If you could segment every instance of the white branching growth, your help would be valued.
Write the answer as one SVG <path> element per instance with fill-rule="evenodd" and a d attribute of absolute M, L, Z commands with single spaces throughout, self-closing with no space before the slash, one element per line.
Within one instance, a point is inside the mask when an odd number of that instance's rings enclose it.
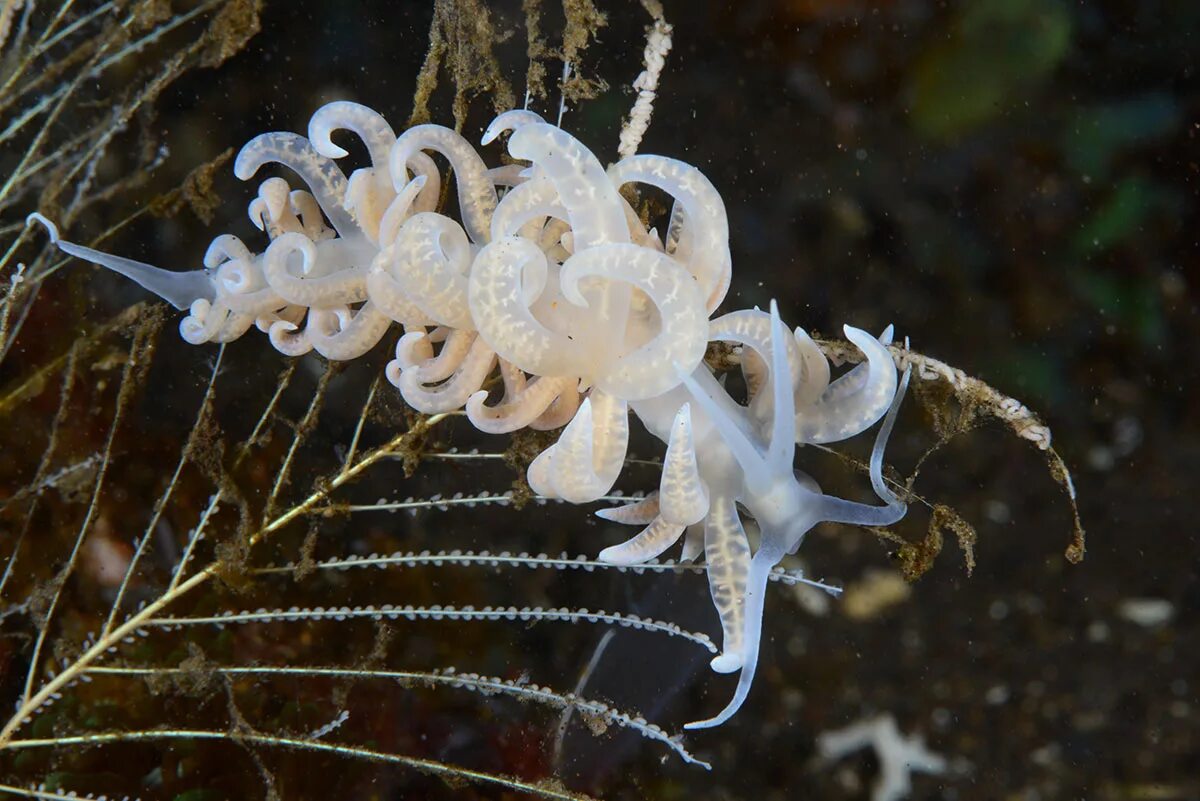
<path fill-rule="evenodd" d="M 648 30 L 644 58 L 644 69 L 632 84 L 638 94 L 633 107 L 620 132 L 618 154 L 622 159 L 635 155 L 650 123 L 659 83 L 666 59 L 672 47 L 672 27 L 660 16 Z"/>
<path fill-rule="evenodd" d="M 854 723 L 842 729 L 822 733 L 817 740 L 818 751 L 824 759 L 832 761 L 864 748 L 872 748 L 879 761 L 879 773 L 872 790 L 871 801 L 896 801 L 908 797 L 911 790 L 911 777 L 913 773 L 940 775 L 947 773 L 948 765 L 946 758 L 927 749 L 921 737 L 915 735 L 906 737 L 901 734 L 894 718 L 890 714 Z"/>

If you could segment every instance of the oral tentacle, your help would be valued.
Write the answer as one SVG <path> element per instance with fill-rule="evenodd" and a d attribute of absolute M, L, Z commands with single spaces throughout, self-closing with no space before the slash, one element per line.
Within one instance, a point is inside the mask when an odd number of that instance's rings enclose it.
<path fill-rule="evenodd" d="M 723 710 L 710 719 L 688 723 L 683 728 L 690 730 L 709 728 L 721 725 L 732 717 L 741 707 L 748 696 L 754 680 L 759 654 L 766 589 L 770 573 L 783 555 L 761 547 L 750 562 L 745 597 L 741 671 L 733 697 Z"/>
<path fill-rule="evenodd" d="M 682 381 L 697 404 L 705 413 L 733 455 L 744 474 L 747 487 L 765 489 L 771 482 L 772 476 L 761 452 L 758 447 L 741 428 L 733 416 L 727 413 L 697 380 L 696 376 L 684 373 Z M 707 375 L 707 368 L 697 368 L 697 373 L 703 372 Z"/>
<path fill-rule="evenodd" d="M 768 470 L 776 474 L 791 476 L 796 441 L 795 408 L 791 370 L 787 360 L 788 345 L 794 342 L 781 321 L 776 301 L 772 299 L 770 303 L 772 375 L 773 379 L 773 411 L 772 426 L 766 459 Z"/>
<path fill-rule="evenodd" d="M 215 301 L 216 292 L 210 277 L 205 270 L 177 272 L 163 269 L 141 262 L 110 254 L 60 239 L 56 225 L 43 215 L 35 212 L 27 216 L 27 222 L 36 222 L 44 226 L 49 234 L 51 242 L 63 253 L 105 268 L 123 275 L 180 310 L 189 309 L 196 300 Z"/>
<path fill-rule="evenodd" d="M 887 487 L 882 474 L 883 456 L 901 404 L 907 389 L 912 368 L 905 370 L 876 437 L 869 463 L 870 480 L 874 491 L 885 504 L 883 507 L 857 503 L 825 495 L 819 496 L 818 518 L 824 521 L 866 526 L 884 526 L 896 523 L 906 515 L 907 505 Z"/>

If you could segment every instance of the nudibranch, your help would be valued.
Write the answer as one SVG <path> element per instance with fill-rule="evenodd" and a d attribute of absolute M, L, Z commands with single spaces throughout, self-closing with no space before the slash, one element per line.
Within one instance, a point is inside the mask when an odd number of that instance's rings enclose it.
<path fill-rule="evenodd" d="M 125 275 L 187 314 L 179 326 L 188 343 L 229 342 L 255 326 L 286 356 L 315 351 L 332 360 L 351 360 L 372 349 L 394 322 L 404 327 L 385 375 L 411 407 L 428 414 L 463 409 L 472 424 L 486 433 L 562 428 L 561 435 L 528 466 L 528 484 L 540 495 L 577 504 L 594 502 L 610 493 L 626 459 L 631 414 L 667 446 L 658 490 L 635 503 L 596 512 L 607 520 L 641 527 L 636 536 L 600 551 L 600 560 L 632 566 L 657 557 L 682 539 L 684 559 L 704 559 L 712 598 L 722 627 L 723 648 L 711 665 L 716 672 L 741 672 L 733 699 L 718 715 L 688 728 L 715 727 L 735 714 L 749 693 L 757 664 L 767 581 L 772 570 L 821 521 L 884 526 L 902 518 L 906 506 L 883 484 L 882 457 L 909 376 L 900 377 L 888 349 L 891 328 L 878 338 L 847 325 L 845 333 L 866 361 L 832 381 L 830 364 L 806 332 L 786 329 L 776 308 L 736 311 L 711 319 L 727 293 L 732 273 L 728 223 L 720 193 L 696 167 L 668 157 L 634 154 L 607 168 L 571 134 L 526 110 L 501 113 L 484 133 L 484 146 L 506 133 L 513 164 L 490 168 L 465 138 L 445 127 L 421 124 L 397 136 L 380 114 L 354 102 L 334 102 L 315 112 L 306 137 L 282 132 L 263 134 L 243 147 L 233 169 L 244 181 L 272 162 L 296 173 L 307 189 L 295 189 L 279 176 L 263 180 L 247 211 L 269 242 L 258 254 L 233 235 L 218 236 L 207 249 L 202 270 L 170 271 L 66 242 L 48 220 L 35 213 L 61 251 Z M 870 483 L 883 505 L 866 505 L 828 496 L 793 464 L 798 445 L 844 441 L 881 421 L 870 460 Z M 654 187 L 675 201 L 665 233 L 647 229 L 620 192 L 627 183 Z M 713 340 L 738 345 L 747 391 L 745 404 L 733 399 L 703 360 Z M 331 137 L 344 129 L 363 141 L 371 163 L 347 176 L 336 162 L 348 154 Z M 457 185 L 458 217 L 437 209 L 443 177 L 434 156 L 448 163 Z M 498 371 L 504 395 L 490 406 L 484 383 Z M 753 554 L 741 517 L 749 514 L 761 533 Z"/>

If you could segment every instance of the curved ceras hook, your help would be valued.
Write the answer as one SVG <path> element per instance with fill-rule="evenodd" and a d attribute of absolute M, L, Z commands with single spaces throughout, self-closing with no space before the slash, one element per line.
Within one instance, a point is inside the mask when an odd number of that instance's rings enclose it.
<path fill-rule="evenodd" d="M 699 408 L 708 416 L 742 471 L 741 487 L 738 499 L 756 519 L 761 531 L 760 545 L 750 561 L 745 590 L 741 673 L 732 701 L 713 718 L 686 724 L 688 730 L 718 726 L 734 715 L 748 696 L 755 674 L 758 657 L 765 592 L 770 572 L 786 554 L 795 551 L 809 530 L 819 522 L 839 522 L 858 525 L 890 525 L 904 516 L 907 506 L 885 486 L 882 476 L 882 457 L 909 379 L 907 370 L 892 398 L 870 456 L 871 485 L 885 506 L 877 506 L 855 503 L 816 492 L 797 481 L 793 468 L 796 428 L 794 397 L 786 344 L 790 338 L 779 317 L 776 303 L 771 302 L 771 373 L 778 378 L 772 384 L 774 411 L 768 442 L 760 443 L 747 435 L 745 422 L 733 418 L 735 406 L 723 392 L 710 373 L 703 386 L 694 374 L 686 377 L 683 382 Z M 876 342 L 868 333 L 845 326 L 847 337 L 861 348 Z"/>
<path fill-rule="evenodd" d="M 537 175 L 552 183 L 569 219 L 573 254 L 578 255 L 597 245 L 630 243 L 630 236 L 621 198 L 598 159 L 579 141 L 563 130 L 544 123 L 526 122 L 513 130 L 508 142 L 509 153 L 514 158 L 531 162 Z M 585 290 L 592 313 L 576 317 L 567 333 L 575 339 L 589 343 L 589 349 L 598 349 L 614 331 L 625 331 L 630 305 L 631 287 L 613 282 L 599 282 Z"/>
<path fill-rule="evenodd" d="M 344 158 L 349 152 L 332 141 L 332 132 L 339 130 L 352 131 L 367 148 L 372 166 L 355 170 L 348 179 L 344 204 L 372 241 L 382 245 L 381 220 L 403 187 L 394 187 L 390 165 L 390 153 L 397 140 L 393 129 L 379 113 L 364 105 L 347 101 L 336 101 L 323 106 L 315 112 L 310 120 L 308 134 L 313 147 L 321 155 L 334 159 Z M 440 189 L 440 175 L 432 159 L 420 150 L 409 155 L 407 163 L 421 182 L 419 197 L 405 205 L 415 205 L 416 211 L 432 211 L 436 206 Z"/>
<path fill-rule="evenodd" d="M 686 221 L 677 232 L 679 239 L 671 254 L 687 267 L 699 283 L 707 311 L 711 312 L 719 306 L 729 287 L 732 265 L 729 247 L 729 232 L 724 203 L 715 187 L 696 167 L 668 157 L 648 155 L 627 157 L 608 169 L 609 176 L 616 187 L 633 182 L 646 184 L 662 190 L 674 198 Z"/>
<path fill-rule="evenodd" d="M 789 339 L 787 350 L 796 412 L 797 442 L 822 444 L 847 439 L 871 427 L 886 413 L 895 390 L 896 376 L 892 359 L 886 348 L 891 342 L 894 329 L 889 325 L 876 341 L 869 341 L 855 333 L 853 342 L 867 357 L 865 362 L 853 368 L 831 383 L 828 360 L 805 331 L 797 327 Z M 743 345 L 742 366 L 749 390 L 751 415 L 765 423 L 771 419 L 773 398 L 772 374 L 767 365 L 771 357 L 770 318 L 769 313 L 755 309 L 733 312 L 709 322 L 709 338 Z"/>
<path fill-rule="evenodd" d="M 423 150 L 431 150 L 445 157 L 454 171 L 463 226 L 472 243 L 481 246 L 488 242 L 490 221 L 497 204 L 497 193 L 485 163 L 466 139 L 451 129 L 439 125 L 423 124 L 409 129 L 397 138 L 389 154 L 390 171 L 395 191 L 399 192 L 409 180 L 409 166 L 414 163 L 414 157 Z"/>
<path fill-rule="evenodd" d="M 537 456 L 528 468 L 527 479 L 534 492 L 545 497 L 558 498 L 575 504 L 591 502 L 607 493 L 615 482 L 623 465 L 628 443 L 629 426 L 628 403 L 594 389 L 582 403 L 556 443 Z"/>
<path fill-rule="evenodd" d="M 632 565 L 656 558 L 679 539 L 686 527 L 696 524 L 706 517 L 710 506 L 708 490 L 699 473 L 693 435 L 690 405 L 686 403 L 678 410 L 672 425 L 659 488 L 651 497 L 627 506 L 596 512 L 599 517 L 627 524 L 648 524 L 641 532 L 625 542 L 605 549 L 599 555 L 599 560 L 620 565 Z"/>
<path fill-rule="evenodd" d="M 317 151 L 309 140 L 298 134 L 287 132 L 273 132 L 262 134 L 249 141 L 239 152 L 234 164 L 234 173 L 240 180 L 248 180 L 263 166 L 269 163 L 278 163 L 290 169 L 303 179 L 323 213 L 339 236 L 345 239 L 363 236 L 362 230 L 346 207 L 347 179 L 335 162 Z"/>

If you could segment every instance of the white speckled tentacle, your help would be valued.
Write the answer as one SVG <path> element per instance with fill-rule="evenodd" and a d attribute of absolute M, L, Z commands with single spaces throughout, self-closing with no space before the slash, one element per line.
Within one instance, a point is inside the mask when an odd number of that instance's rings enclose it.
<path fill-rule="evenodd" d="M 289 304 L 285 304 L 282 308 L 258 316 L 255 321 L 256 328 L 263 333 L 269 333 L 271 326 L 276 322 L 283 320 L 298 325 L 304 318 L 309 310 L 305 307 Z"/>
<path fill-rule="evenodd" d="M 597 510 L 594 514 L 601 518 L 613 522 L 626 525 L 647 525 L 659 516 L 659 496 L 657 490 L 641 499 L 629 504 Z"/>
<path fill-rule="evenodd" d="M 868 381 L 870 374 L 870 361 L 855 366 L 830 384 L 827 390 L 822 393 L 824 403 L 839 403 L 850 396 L 860 391 Z M 888 325 L 877 339 L 884 348 L 891 344 L 894 331 L 893 325 Z"/>
<path fill-rule="evenodd" d="M 284 232 L 301 232 L 302 226 L 299 220 L 292 212 L 289 201 L 290 186 L 283 178 L 272 177 L 263 181 L 259 186 L 256 197 L 247 207 L 248 216 L 255 226 L 268 234 L 269 239 L 273 240 Z"/>
<path fill-rule="evenodd" d="M 547 431 L 557 429 L 567 425 L 576 413 L 582 400 L 582 394 L 578 391 L 576 380 L 572 378 L 571 384 L 564 390 L 559 395 L 541 415 L 529 424 L 530 428 L 541 431 Z"/>
<path fill-rule="evenodd" d="M 504 388 L 503 402 L 506 402 L 520 394 L 528 384 L 528 378 L 524 372 L 507 360 L 498 359 L 500 372 Z"/>
<path fill-rule="evenodd" d="M 515 130 L 509 141 L 509 152 L 515 158 L 530 161 L 543 171 L 544 176 L 554 184 L 563 205 L 567 209 L 577 249 L 582 250 L 599 244 L 630 241 L 619 195 L 597 159 L 584 145 L 564 131 L 553 126 L 535 123 L 523 125 Z"/>
<path fill-rule="evenodd" d="M 421 334 L 421 338 L 406 349 L 406 358 L 410 359 L 412 364 L 416 364 L 434 357 L 433 345 L 424 325 L 404 324 L 404 335 L 415 334 Z M 398 358 L 401 351 L 401 346 L 398 340 L 395 349 Z"/>
<path fill-rule="evenodd" d="M 390 178 L 386 172 L 380 173 L 374 168 L 364 168 L 354 171 L 351 175 L 348 182 L 345 206 L 360 226 L 368 239 L 375 243 L 380 243 L 380 230 L 383 216 L 395 197 Z"/>
<path fill-rule="evenodd" d="M 528 224 L 549 217 L 566 221 L 568 213 L 559 200 L 557 190 L 552 182 L 544 178 L 534 178 L 514 188 L 500 201 L 492 218 L 491 237 L 493 241 L 522 232 L 522 228 Z"/>
<path fill-rule="evenodd" d="M 333 238 L 338 234 L 326 224 L 318 203 L 313 195 L 305 190 L 294 190 L 289 193 L 289 203 L 291 211 L 300 224 L 302 232 L 315 242 Z"/>
<path fill-rule="evenodd" d="M 334 159 L 342 158 L 348 155 L 347 151 L 332 142 L 331 133 L 337 130 L 350 130 L 367 146 L 373 167 L 388 169 L 390 151 L 396 140 L 394 132 L 382 115 L 367 106 L 350 101 L 335 101 L 322 106 L 311 117 L 308 129 L 308 137 L 315 150 L 322 155 Z"/>
<path fill-rule="evenodd" d="M 708 490 L 699 474 L 693 436 L 690 405 L 686 403 L 680 407 L 673 424 L 664 461 L 659 493 L 660 515 L 666 521 L 683 526 L 691 525 L 705 519 L 709 506 Z"/>
<path fill-rule="evenodd" d="M 487 173 L 489 179 L 496 187 L 514 187 L 523 184 L 530 177 L 525 174 L 526 166 L 519 164 L 506 164 L 498 167 L 490 168 Z"/>
<path fill-rule="evenodd" d="M 471 346 L 455 373 L 442 383 L 432 387 L 421 379 L 419 371 L 414 369 L 401 369 L 399 362 L 394 360 L 387 365 L 385 374 L 389 381 L 400 390 L 406 402 L 416 410 L 429 414 L 449 412 L 462 407 L 472 394 L 478 391 L 495 364 L 496 354 L 481 337 L 473 335 Z"/>
<path fill-rule="evenodd" d="M 409 332 L 402 336 L 396 345 L 396 358 L 400 369 L 413 371 L 414 379 L 423 384 L 432 384 L 446 379 L 460 369 L 477 338 L 474 332 L 451 329 L 436 356 L 432 355 L 431 336 L 422 331 Z"/>
<path fill-rule="evenodd" d="M 302 177 L 334 229 L 343 237 L 361 235 L 360 229 L 345 206 L 347 179 L 334 161 L 318 153 L 307 139 L 297 134 L 285 132 L 272 132 L 255 137 L 242 148 L 235 161 L 234 172 L 239 179 L 248 180 L 265 164 L 275 162 L 287 167 Z"/>
<path fill-rule="evenodd" d="M 504 358 L 530 374 L 556 377 L 577 375 L 582 357 L 580 344 L 564 334 L 552 331 L 535 318 L 529 307 L 528 296 L 540 294 L 545 283 L 548 267 L 545 256 L 534 242 L 518 237 L 506 237 L 488 244 L 476 257 L 469 278 L 469 303 L 472 318 L 482 337 Z M 528 290 L 527 283 L 537 292 Z"/>
<path fill-rule="evenodd" d="M 747 576 L 750 563 L 750 548 L 733 497 L 719 495 L 712 498 L 710 510 L 705 522 L 705 555 L 711 597 L 719 616 L 723 632 L 723 652 L 710 663 L 714 671 L 722 673 L 733 672 L 741 667 L 743 659 L 744 606 Z"/>
<path fill-rule="evenodd" d="M 272 323 L 268 330 L 268 338 L 274 348 L 286 356 L 300 356 L 310 352 L 313 348 L 306 328 L 300 329 L 298 323 L 289 320 L 281 319 Z"/>
<path fill-rule="evenodd" d="M 900 379 L 876 436 L 869 462 L 869 474 L 873 490 L 885 506 L 877 506 L 854 502 L 826 495 L 818 496 L 818 506 L 815 512 L 816 519 L 831 522 L 839 522 L 853 525 L 874 526 L 891 525 L 904 517 L 907 508 L 906 503 L 896 496 L 885 483 L 882 472 L 884 452 L 911 376 L 911 368 L 907 368 Z"/>
<path fill-rule="evenodd" d="M 588 301 L 580 291 L 580 283 L 586 279 L 601 278 L 630 284 L 645 293 L 658 309 L 661 323 L 658 333 L 648 342 L 626 354 L 612 354 L 611 332 L 608 340 L 599 344 L 608 352 L 588 354 L 594 364 L 602 364 L 606 356 L 616 355 L 615 361 L 609 359 L 611 366 L 596 377 L 596 385 L 609 393 L 627 400 L 637 400 L 662 394 L 680 382 L 677 370 L 690 372 L 703 358 L 707 342 L 707 317 L 702 298 L 692 277 L 682 266 L 664 254 L 632 244 L 609 244 L 597 246 L 580 252 L 564 263 L 560 278 L 563 295 L 574 304 L 587 305 Z"/>
<path fill-rule="evenodd" d="M 248 315 L 254 318 L 262 317 L 277 312 L 284 307 L 289 305 L 287 301 L 268 287 L 254 292 L 238 293 L 221 292 L 219 298 L 233 313 Z"/>
<path fill-rule="evenodd" d="M 659 516 L 654 519 L 646 528 L 625 542 L 603 549 L 598 556 L 599 560 L 612 564 L 623 565 L 631 565 L 638 564 L 657 557 L 678 541 L 684 530 L 684 525 L 672 523 Z"/>
<path fill-rule="evenodd" d="M 464 330 L 475 330 L 468 299 L 469 281 L 467 274 L 471 268 L 471 247 L 462 228 L 451 219 L 437 214 L 422 212 L 413 216 L 401 228 L 394 245 L 392 269 L 406 295 L 438 324 Z"/>
<path fill-rule="evenodd" d="M 830 373 L 830 364 L 824 354 L 804 329 L 797 327 L 792 332 L 793 338 L 800 349 L 804 366 L 795 393 L 795 403 L 797 409 L 815 402 L 824 392 L 829 385 Z"/>
<path fill-rule="evenodd" d="M 485 405 L 488 393 L 482 390 L 474 393 L 466 403 L 466 414 L 474 426 L 485 433 L 499 434 L 512 432 L 527 426 L 539 417 L 562 392 L 569 389 L 575 379 L 568 377 L 553 378 L 537 377 L 522 388 L 513 392 L 506 392 L 504 400 L 498 406 L 490 407 Z"/>
<path fill-rule="evenodd" d="M 252 258 L 224 261 L 212 269 L 214 282 L 219 294 L 244 295 L 268 288 L 261 265 Z"/>
<path fill-rule="evenodd" d="M 228 343 L 241 337 L 255 323 L 255 317 L 249 314 L 232 312 L 231 310 L 212 341 L 218 343 Z"/>
<path fill-rule="evenodd" d="M 433 324 L 433 320 L 427 316 L 421 308 L 411 301 L 390 271 L 390 254 L 384 251 L 373 261 L 366 278 L 366 288 L 368 300 L 381 312 L 392 320 L 403 324 L 423 326 Z"/>
<path fill-rule="evenodd" d="M 488 243 L 490 221 L 497 204 L 497 195 L 483 160 L 463 137 L 451 129 L 442 126 L 427 124 L 410 128 L 397 139 L 390 155 L 391 176 L 396 190 L 400 190 L 408 180 L 408 165 L 415 153 L 424 150 L 432 150 L 443 155 L 451 164 L 456 180 L 463 226 L 471 240 L 480 245 Z"/>
<path fill-rule="evenodd" d="M 230 314 L 228 307 L 220 301 L 211 302 L 205 299 L 196 299 L 189 308 L 189 314 L 181 320 L 179 327 L 181 337 L 190 344 L 199 344 L 214 341 Z"/>
<path fill-rule="evenodd" d="M 631 242 L 620 196 L 597 159 L 584 145 L 561 129 L 545 124 L 525 124 L 516 129 L 509 139 L 509 150 L 512 157 L 530 161 L 544 177 L 552 182 L 569 217 L 572 239 L 569 249 L 576 254 L 601 244 Z M 590 314 L 578 321 L 572 334 L 577 341 L 587 343 L 593 350 L 608 343 L 613 332 L 626 331 L 631 293 L 629 286 L 607 282 L 588 289 Z"/>
<path fill-rule="evenodd" d="M 281 235 L 268 248 L 264 257 L 264 275 L 272 290 L 289 302 L 297 305 L 327 307 L 346 305 L 367 299 L 366 280 L 367 270 L 359 267 L 337 268 L 338 263 L 353 256 L 342 240 L 328 240 L 318 245 L 302 234 L 293 232 Z M 289 266 L 298 266 L 302 274 L 314 277 L 301 277 L 293 274 Z M 300 260 L 293 259 L 293 254 L 299 254 Z M 332 274 L 321 274 L 332 270 Z"/>
<path fill-rule="evenodd" d="M 796 420 L 799 442 L 822 443 L 835 442 L 854 436 L 875 424 L 887 411 L 894 397 L 898 379 L 895 365 L 887 348 L 867 332 L 845 325 L 844 331 L 847 338 L 867 356 L 865 379 L 854 393 L 844 394 L 832 384 L 817 402 L 797 410 Z M 830 399 L 831 390 L 837 395 L 836 399 Z"/>
<path fill-rule="evenodd" d="M 207 249 L 203 261 L 204 266 L 210 270 L 215 269 L 227 262 L 253 261 L 254 255 L 238 236 L 227 234 L 222 234 L 214 238 Z"/>
<path fill-rule="evenodd" d="M 401 189 L 392 201 L 382 216 L 379 226 L 379 243 L 382 248 L 386 248 L 393 244 L 403 224 L 416 209 L 415 203 L 427 182 L 427 178 L 422 175 L 418 175 Z"/>
<path fill-rule="evenodd" d="M 769 391 L 770 375 L 765 368 L 770 355 L 770 314 L 757 309 L 736 311 L 709 322 L 709 339 L 738 343 L 743 346 L 742 362 L 751 398 L 750 408 L 756 418 L 763 421 L 770 419 L 773 402 Z M 818 383 L 822 380 L 819 367 L 808 358 L 798 341 L 792 336 L 786 350 L 794 392 L 800 392 L 806 383 Z M 824 376 L 827 384 L 828 362 L 817 351 L 821 364 L 825 365 Z"/>
<path fill-rule="evenodd" d="M 436 211 L 441 200 L 441 175 L 437 165 L 428 154 L 418 151 L 410 156 L 408 162 L 408 170 L 418 178 L 425 178 L 425 183 L 413 204 L 414 210 L 420 212 L 429 212 Z M 393 175 L 393 187 L 396 179 Z"/>
<path fill-rule="evenodd" d="M 206 254 L 205 261 L 213 271 L 212 278 L 217 291 L 218 300 L 225 305 L 236 315 L 248 315 L 252 323 L 256 318 L 271 314 L 289 304 L 268 286 L 263 272 L 262 259 L 254 257 L 236 237 L 218 237 L 212 244 Z M 222 256 L 230 259 L 221 261 Z"/>
<path fill-rule="evenodd" d="M 575 416 L 552 449 L 550 483 L 556 496 L 573 503 L 585 503 L 593 501 L 607 493 L 615 482 L 623 464 L 628 442 L 629 423 L 627 404 L 600 391 L 593 391 L 581 405 Z"/>
<path fill-rule="evenodd" d="M 514 130 L 525 125 L 545 123 L 544 119 L 535 112 L 523 109 L 514 109 L 499 114 L 488 126 L 481 140 L 483 146 L 489 145 L 505 131 Z"/>
<path fill-rule="evenodd" d="M 313 348 L 325 358 L 336 361 L 352 360 L 364 354 L 377 344 L 386 332 L 391 322 L 389 318 L 380 312 L 369 301 L 355 311 L 345 307 L 336 309 L 312 309 L 309 314 L 308 336 Z"/>
<path fill-rule="evenodd" d="M 637 155 L 624 159 L 611 167 L 608 172 L 614 184 L 619 187 L 630 182 L 644 183 L 659 188 L 675 198 L 682 207 L 687 224 L 682 227 L 679 252 L 686 252 L 685 264 L 699 282 L 707 311 L 713 311 L 725 297 L 730 281 L 732 263 L 728 245 L 729 231 L 725 207 L 718 191 L 698 169 L 681 161 L 663 156 Z"/>
<path fill-rule="evenodd" d="M 570 233 L 570 223 L 564 218 L 551 217 L 545 224 L 541 231 L 537 241 L 540 249 L 546 252 L 559 243 L 564 236 Z"/>

